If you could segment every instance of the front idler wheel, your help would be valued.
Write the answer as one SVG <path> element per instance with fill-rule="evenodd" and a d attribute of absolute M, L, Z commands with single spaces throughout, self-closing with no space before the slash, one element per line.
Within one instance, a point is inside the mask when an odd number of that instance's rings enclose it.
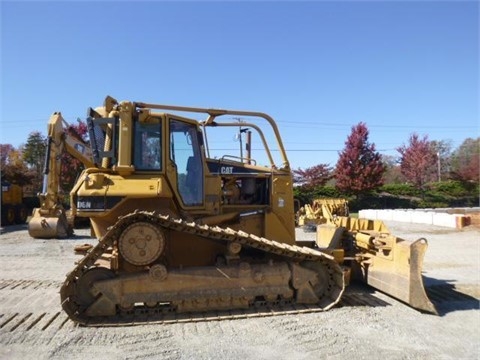
<path fill-rule="evenodd" d="M 79 311 L 84 311 L 90 307 L 96 300 L 101 294 L 97 293 L 93 287 L 94 284 L 99 281 L 112 279 L 115 278 L 114 272 L 109 269 L 101 267 L 96 267 L 88 270 L 77 280 L 75 292 L 75 301 L 79 307 Z"/>

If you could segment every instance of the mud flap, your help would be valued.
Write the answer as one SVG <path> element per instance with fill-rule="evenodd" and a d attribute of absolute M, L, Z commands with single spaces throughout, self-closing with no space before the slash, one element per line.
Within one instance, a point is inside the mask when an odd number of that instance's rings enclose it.
<path fill-rule="evenodd" d="M 368 252 L 364 254 L 365 258 L 361 261 L 360 266 L 362 280 L 371 286 L 383 292 L 408 304 L 412 307 L 427 313 L 437 314 L 435 307 L 428 298 L 423 285 L 422 274 L 423 260 L 428 245 L 426 240 L 422 238 L 412 242 L 397 238 L 392 236 L 393 240 L 387 256 L 382 250 L 376 253 Z"/>

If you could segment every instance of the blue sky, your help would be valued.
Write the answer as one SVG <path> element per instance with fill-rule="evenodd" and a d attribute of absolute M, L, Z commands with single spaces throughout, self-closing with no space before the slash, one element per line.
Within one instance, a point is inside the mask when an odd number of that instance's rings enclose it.
<path fill-rule="evenodd" d="M 47 121 L 52 112 L 60 111 L 69 123 L 85 116 L 87 108 L 101 105 L 107 93 L 117 99 L 189 106 L 226 108 L 266 112 L 276 120 L 293 168 L 304 168 L 323 163 L 334 166 L 352 127 L 363 120 L 371 133 L 369 139 L 383 155 L 398 155 L 396 148 L 407 142 L 413 131 L 432 140 L 449 140 L 455 149 L 467 138 L 479 136 L 479 5 L 478 1 L 450 2 L 443 1 L 255 2 L 154 2 L 17 2 L 1 1 L 1 142 L 18 146 L 25 142 L 30 132 L 38 130 L 45 134 Z"/>

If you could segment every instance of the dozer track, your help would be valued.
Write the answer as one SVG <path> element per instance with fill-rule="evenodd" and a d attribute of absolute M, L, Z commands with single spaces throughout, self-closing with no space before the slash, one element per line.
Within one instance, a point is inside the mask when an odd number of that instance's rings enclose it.
<path fill-rule="evenodd" d="M 95 326 L 135 325 L 139 323 L 164 323 L 177 318 L 180 312 L 184 321 L 195 321 L 218 313 L 217 319 L 225 318 L 264 316 L 275 314 L 309 312 L 326 310 L 338 303 L 344 290 L 344 275 L 342 269 L 332 257 L 314 249 L 281 243 L 243 232 L 216 226 L 212 227 L 149 212 L 136 211 L 120 218 L 99 241 L 97 245 L 87 252 L 68 275 L 60 290 L 62 307 L 71 320 L 82 325 Z M 222 274 L 222 281 L 231 280 L 238 273 L 251 270 L 252 277 L 267 270 L 266 274 L 257 279 L 258 286 L 247 288 L 240 283 L 220 293 L 211 285 L 212 289 L 197 293 L 194 288 L 177 292 L 168 288 L 163 295 L 162 280 L 168 277 L 175 280 L 179 275 L 175 269 L 168 270 L 162 265 L 155 265 L 136 277 L 134 281 L 151 281 L 152 277 L 157 279 L 150 283 L 157 289 L 157 293 L 144 295 L 136 293 L 131 294 L 132 303 L 127 306 L 117 303 L 110 303 L 110 310 L 105 313 L 94 309 L 96 304 L 108 304 L 108 299 L 117 293 L 129 279 L 127 275 L 118 276 L 108 268 L 98 266 L 98 261 L 112 250 L 114 243 L 128 226 L 141 222 L 145 222 L 167 231 L 171 230 L 191 234 L 226 244 L 238 244 L 243 247 L 256 249 L 274 256 L 268 256 L 265 263 L 258 265 L 241 262 L 232 271 L 232 267 L 210 266 L 208 271 Z M 265 287 L 264 282 L 270 270 L 274 278 L 279 273 L 288 274 L 287 284 Z M 108 284 L 113 289 L 110 295 L 101 284 Z M 262 266 L 262 271 L 255 273 L 255 266 Z M 272 291 L 279 295 L 272 298 Z M 265 288 L 265 294 L 257 293 Z M 311 291 L 315 293 L 313 302 Z M 245 308 L 250 314 L 245 315 Z M 162 296 L 167 300 L 159 300 Z M 193 276 L 196 282 L 194 269 Z"/>

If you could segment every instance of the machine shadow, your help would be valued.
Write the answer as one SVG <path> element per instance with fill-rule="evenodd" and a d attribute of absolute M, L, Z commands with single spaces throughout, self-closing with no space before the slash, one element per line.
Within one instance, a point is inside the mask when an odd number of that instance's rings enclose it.
<path fill-rule="evenodd" d="M 16 224 L 14 225 L 2 226 L 0 229 L 0 234 L 4 234 L 11 233 L 17 231 L 27 230 L 27 224 Z"/>
<path fill-rule="evenodd" d="M 444 316 L 449 313 L 457 311 L 472 310 L 476 310 L 480 309 L 480 301 L 477 294 L 480 293 L 478 287 L 472 291 L 473 294 L 466 293 L 465 289 L 456 288 L 456 280 L 440 280 L 424 276 L 423 277 L 425 285 L 426 283 L 425 289 L 429 298 L 435 306 L 439 315 L 440 316 Z"/>
<path fill-rule="evenodd" d="M 27 231 L 28 229 L 28 224 L 14 224 L 16 225 L 2 226 L 0 229 L 0 235 L 12 233 L 19 231 Z M 91 240 L 95 240 L 95 237 L 94 237 L 87 235 L 79 235 L 74 233 L 72 236 L 66 238 L 58 239 L 37 239 L 40 240 Z M 74 231 L 78 229 L 83 229 L 86 227 L 81 227 L 77 228 L 77 226 Z"/>
<path fill-rule="evenodd" d="M 337 305 L 337 307 L 365 306 L 370 307 L 383 307 L 390 306 L 391 304 L 381 299 L 374 294 L 378 291 L 377 290 L 363 283 L 355 281 L 348 285 L 345 290 L 340 301 Z"/>
<path fill-rule="evenodd" d="M 480 309 L 480 299 L 472 295 L 480 293 L 480 289 L 474 289 L 470 292 L 474 294 L 467 293 L 466 289 L 460 289 L 456 287 L 455 280 L 440 280 L 423 276 L 425 285 L 425 290 L 430 301 L 434 304 L 439 316 L 444 316 L 449 313 L 457 311 L 474 310 Z M 359 282 L 352 282 L 346 289 L 337 307 L 354 306 L 366 306 L 370 307 L 387 306 L 392 304 L 375 296 L 378 290 L 363 283 Z M 405 306 L 409 306 L 407 303 Z"/>

